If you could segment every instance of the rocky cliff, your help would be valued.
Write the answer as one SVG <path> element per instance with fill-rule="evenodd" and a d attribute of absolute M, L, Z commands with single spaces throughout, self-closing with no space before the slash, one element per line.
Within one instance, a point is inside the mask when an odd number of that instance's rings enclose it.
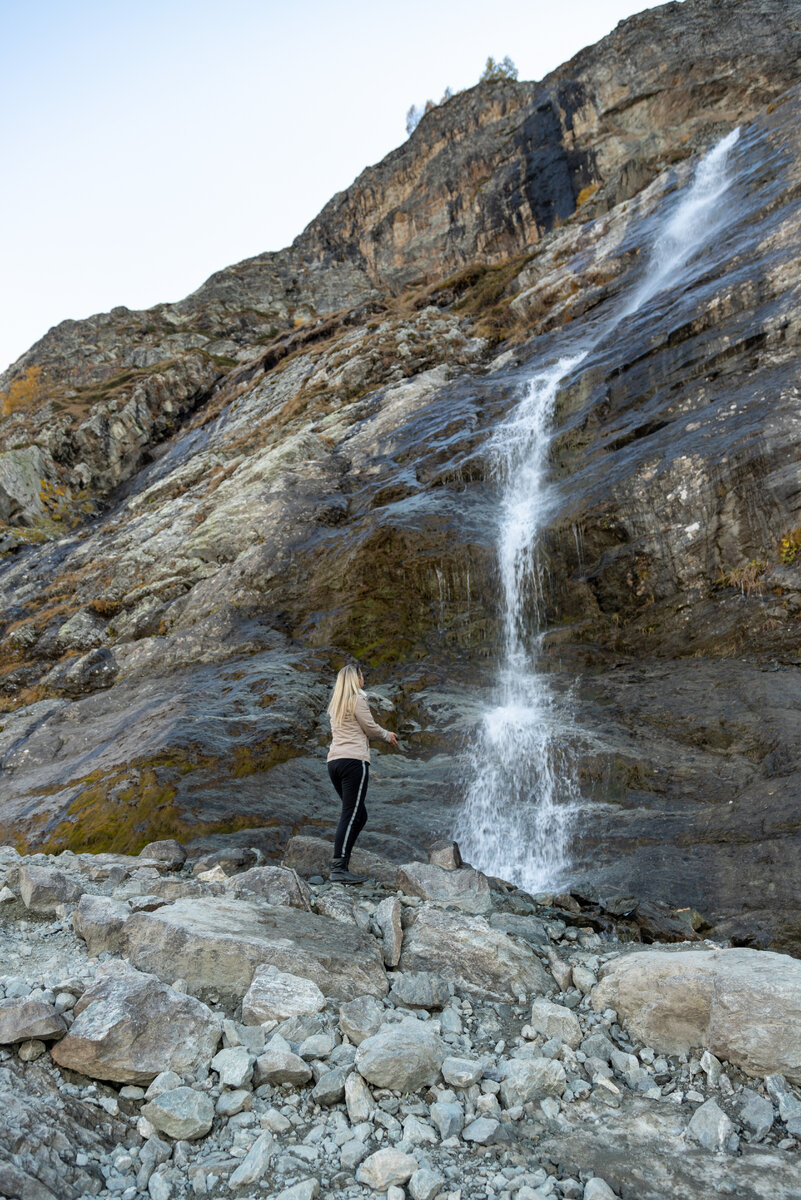
<path fill-rule="evenodd" d="M 133 851 L 155 836 L 229 841 L 278 854 L 293 831 L 331 826 L 322 716 L 333 670 L 347 653 L 362 658 L 378 719 L 401 730 L 406 754 L 380 757 L 371 791 L 371 843 L 403 858 L 452 824 L 463 786 L 459 756 L 493 684 L 499 637 L 495 536 L 498 494 L 488 440 L 539 364 L 575 347 L 641 279 L 655 236 L 691 177 L 698 154 L 739 124 L 726 228 L 695 256 L 690 274 L 596 348 L 559 394 L 551 457 L 558 498 L 545 539 L 549 578 L 546 662 L 558 689 L 573 688 L 584 815 L 575 839 L 575 880 L 704 908 L 736 940 L 798 951 L 799 634 L 798 234 L 801 7 L 797 3 L 690 0 L 636 16 L 540 83 L 480 85 L 427 114 L 410 140 L 332 201 L 289 249 L 227 268 L 184 301 L 139 313 L 124 310 L 56 327 L 3 375 L 0 470 L 3 620 L 0 835 L 24 848 Z"/>

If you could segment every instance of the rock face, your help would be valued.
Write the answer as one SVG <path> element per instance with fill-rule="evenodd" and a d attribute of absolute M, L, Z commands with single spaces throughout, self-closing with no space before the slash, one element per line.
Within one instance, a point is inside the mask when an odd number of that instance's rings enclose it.
<path fill-rule="evenodd" d="M 251 986 L 256 967 L 274 965 L 280 970 L 313 981 L 323 993 L 349 998 L 366 993 L 381 996 L 388 990 L 380 949 L 366 933 L 331 919 L 284 907 L 220 898 L 180 901 L 154 912 L 133 914 L 123 929 L 124 951 L 134 965 L 169 980 L 179 975 L 192 987 L 243 997 Z"/>
<path fill-rule="evenodd" d="M 354 654 L 373 670 L 379 716 L 404 734 L 405 757 L 377 750 L 369 826 L 359 847 L 385 873 L 453 833 L 465 775 L 456 753 L 476 735 L 500 650 L 493 433 L 538 371 L 593 344 L 556 396 L 548 526 L 543 535 L 543 666 L 576 703 L 563 740 L 575 754 L 586 816 L 576 827 L 572 881 L 698 907 L 740 943 L 800 948 L 798 789 L 801 784 L 797 618 L 801 605 L 795 360 L 798 352 L 799 25 L 795 3 L 770 0 L 685 0 L 632 18 L 539 83 L 482 84 L 434 108 L 407 142 L 335 198 L 288 249 L 225 268 L 188 299 L 140 313 L 122 309 L 56 327 L 0 378 L 0 590 L 1 612 L 0 836 L 32 848 L 137 852 L 150 843 L 185 842 L 193 855 L 246 844 L 277 858 L 292 832 L 327 834 L 308 874 L 326 868 L 339 807 L 325 780 L 324 713 L 335 664 Z M 739 123 L 724 233 L 695 248 L 684 273 L 597 343 L 594 332 L 633 297 L 701 152 Z M 405 844 L 384 855 L 402 807 Z"/>
<path fill-rule="evenodd" d="M 669 953 L 647 951 L 616 960 L 603 970 L 601 981 L 591 994 L 594 1008 L 613 1007 L 631 1030 L 653 1047 L 673 1054 L 700 1046 L 740 1066 L 748 1075 L 761 1076 L 778 1073 L 801 1083 L 801 964 L 785 956 L 745 949 Z"/>
<path fill-rule="evenodd" d="M 192 1072 L 208 1061 L 220 1038 L 220 1021 L 196 998 L 178 993 L 160 983 L 156 978 L 125 966 L 123 970 L 109 973 L 84 992 L 74 1009 L 75 1019 L 66 1037 L 53 1052 L 53 1057 L 60 1065 L 94 1078 L 134 1084 L 149 1083 L 162 1071 Z"/>

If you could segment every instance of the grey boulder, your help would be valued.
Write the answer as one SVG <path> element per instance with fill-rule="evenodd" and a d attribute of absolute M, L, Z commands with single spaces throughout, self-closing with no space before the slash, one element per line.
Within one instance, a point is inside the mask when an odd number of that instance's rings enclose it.
<path fill-rule="evenodd" d="M 209 989 L 240 1000 L 250 987 L 256 968 L 266 963 L 315 982 L 324 994 L 348 999 L 365 993 L 381 996 L 388 990 L 382 955 L 373 938 L 362 930 L 298 909 L 220 896 L 195 900 L 183 899 L 151 913 L 140 912 L 131 916 L 123 932 L 122 949 L 133 964 L 168 980 L 180 975 L 193 990 Z"/>
<path fill-rule="evenodd" d="M 206 1135 L 212 1127 L 214 1115 L 214 1105 L 208 1096 L 189 1087 L 183 1086 L 163 1093 L 142 1107 L 141 1114 L 148 1119 L 158 1132 L 164 1133 L 171 1138 L 190 1141 Z"/>
<path fill-rule="evenodd" d="M 258 1182 L 266 1172 L 273 1149 L 273 1137 L 269 1131 L 264 1131 L 256 1139 L 241 1163 L 231 1175 L 229 1181 L 229 1186 L 233 1189 Z"/>
<path fill-rule="evenodd" d="M 169 870 L 177 870 L 182 867 L 187 857 L 186 849 L 176 839 L 166 839 L 149 843 L 140 851 L 140 857 L 155 862 Z"/>
<path fill-rule="evenodd" d="M 441 1065 L 446 1055 L 445 1047 L 438 1035 L 415 1019 L 383 1027 L 377 1034 L 362 1041 L 356 1053 L 355 1064 L 358 1071 L 368 1083 L 404 1093 L 413 1092 L 425 1085 L 434 1083 L 440 1074 Z"/>
<path fill-rule="evenodd" d="M 731 1121 L 714 1100 L 710 1099 L 697 1108 L 687 1127 L 686 1136 L 708 1150 L 719 1153 L 725 1150 L 728 1141 L 734 1131 L 734 1127 Z"/>
<path fill-rule="evenodd" d="M 378 1032 L 385 1018 L 386 1011 L 381 1003 L 371 994 L 357 997 L 341 1005 L 339 1009 L 339 1025 L 342 1032 L 356 1045 Z"/>
<path fill-rule="evenodd" d="M 504 1077 L 501 1083 L 501 1097 L 504 1107 L 508 1109 L 547 1097 L 559 1097 L 564 1093 L 566 1086 L 566 1074 L 563 1066 L 558 1060 L 541 1057 L 530 1059 L 514 1059 L 504 1064 Z"/>
<path fill-rule="evenodd" d="M 67 1036 L 53 1050 L 53 1058 L 60 1065 L 96 1079 L 135 1084 L 148 1084 L 163 1071 L 172 1070 L 181 1075 L 192 1074 L 212 1058 L 221 1035 L 219 1019 L 197 999 L 166 986 L 154 976 L 142 973 L 124 963 L 116 962 L 108 965 L 79 999 L 74 1008 L 75 1018 Z"/>
<path fill-rule="evenodd" d="M 254 1085 L 258 1087 L 263 1084 L 286 1084 L 301 1085 L 312 1079 L 312 1070 L 303 1059 L 292 1051 L 288 1042 L 279 1034 L 274 1034 L 267 1044 L 263 1053 L 256 1059 L 253 1078 Z"/>
<path fill-rule="evenodd" d="M 283 860 L 283 865 L 294 869 L 302 876 L 307 878 L 314 875 L 327 875 L 331 865 L 333 850 L 332 844 L 326 840 L 304 836 L 295 836 L 288 841 Z M 398 866 L 381 856 L 357 847 L 353 852 L 350 865 L 352 871 L 393 887 L 396 886 Z"/>
<path fill-rule="evenodd" d="M 308 912 L 312 911 L 312 893 L 308 886 L 295 870 L 285 867 L 272 865 L 256 867 L 235 876 L 230 884 L 231 890 L 236 896 L 244 898 L 257 898 L 272 904 L 294 907 Z"/>
<path fill-rule="evenodd" d="M 356 1174 L 356 1181 L 377 1191 L 386 1191 L 391 1185 L 402 1186 L 407 1183 L 418 1168 L 417 1160 L 412 1156 L 398 1149 L 388 1148 L 376 1151 L 362 1162 Z"/>
<path fill-rule="evenodd" d="M 106 951 L 118 950 L 122 928 L 131 915 L 131 910 L 127 904 L 109 897 L 84 894 L 72 916 L 73 925 L 77 934 L 85 941 L 88 953 L 94 956 Z"/>
<path fill-rule="evenodd" d="M 444 979 L 428 972 L 406 972 L 393 975 L 390 998 L 396 1005 L 433 1010 L 442 1010 L 451 998 L 451 993 L 448 985 Z"/>
<path fill-rule="evenodd" d="M 66 1022 L 51 1004 L 34 998 L 23 997 L 7 999 L 0 1002 L 0 1044 L 5 1045 L 20 1043 L 33 1039 L 45 1041 L 62 1038 L 67 1030 Z"/>
<path fill-rule="evenodd" d="M 401 906 L 397 896 L 388 896 L 377 907 L 375 914 L 375 920 L 381 932 L 382 940 L 382 949 L 385 966 L 395 968 L 398 964 L 402 948 L 403 934 L 401 922 Z"/>
<path fill-rule="evenodd" d="M 794 1083 L 801 1083 L 801 961 L 782 954 L 741 948 L 670 952 L 648 950 L 614 959 L 601 969 L 601 980 L 590 995 L 594 1009 L 614 1008 L 631 1033 L 661 1053 L 679 1053 L 702 1046 L 721 1059 L 734 1063 L 751 1076 L 764 1076 L 778 1071 Z"/>
<path fill-rule="evenodd" d="M 453 906 L 470 913 L 486 913 L 492 909 L 492 898 L 487 877 L 469 866 L 451 870 L 437 865 L 412 862 L 398 868 L 398 886 L 403 893 L 444 905 Z"/>
<path fill-rule="evenodd" d="M 49 914 L 54 913 L 58 905 L 63 903 L 67 904 L 77 901 L 86 889 L 84 884 L 72 878 L 55 868 L 30 864 L 25 864 L 20 868 L 18 883 L 20 896 L 26 907 L 36 913 Z"/>
<path fill-rule="evenodd" d="M 325 998 L 319 987 L 312 980 L 281 971 L 277 967 L 263 965 L 256 969 L 252 982 L 242 1001 L 242 1022 L 246 1025 L 261 1024 L 270 1020 L 280 1021 L 303 1014 L 321 1011 L 325 1005 Z"/>
<path fill-rule="evenodd" d="M 536 999 L 532 1005 L 530 1024 L 532 1029 L 548 1038 L 557 1038 L 564 1042 L 574 1050 L 580 1045 L 583 1035 L 579 1021 L 574 1012 L 567 1007 L 542 999 Z"/>
<path fill-rule="evenodd" d="M 552 987 L 551 980 L 535 955 L 527 946 L 518 944 L 502 931 L 494 929 L 483 917 L 451 913 L 439 908 L 424 906 L 416 912 L 405 932 L 400 966 L 403 971 L 427 971 L 435 973 L 465 989 L 500 999 L 525 993 L 543 993 Z"/>

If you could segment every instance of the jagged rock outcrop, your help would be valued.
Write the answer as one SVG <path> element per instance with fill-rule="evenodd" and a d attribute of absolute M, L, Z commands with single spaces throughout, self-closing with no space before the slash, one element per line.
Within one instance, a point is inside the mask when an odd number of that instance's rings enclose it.
<path fill-rule="evenodd" d="M 692 176 L 695 153 L 741 123 L 728 220 L 712 245 L 700 246 L 683 279 L 596 348 L 561 391 L 552 454 L 556 498 L 545 539 L 548 571 L 546 658 L 557 689 L 573 688 L 582 796 L 591 805 L 575 841 L 575 885 L 591 880 L 603 895 L 666 896 L 704 910 L 735 940 L 797 951 L 801 943 L 798 895 L 798 565 L 798 356 L 799 4 L 689 0 L 637 16 L 539 84 L 481 85 L 428 114 L 410 141 L 334 199 L 288 250 L 226 269 L 182 303 L 64 323 L 33 347 L 1 380 L 6 415 L 0 423 L 0 517 L 3 521 L 0 833 L 29 848 L 135 851 L 151 840 L 179 836 L 212 851 L 220 837 L 277 858 L 291 832 L 317 834 L 336 817 L 324 778 L 325 710 L 332 671 L 347 653 L 362 657 L 379 719 L 401 730 L 406 757 L 377 753 L 366 847 L 401 863 L 422 857 L 428 838 L 449 833 L 464 786 L 456 754 L 470 738 L 492 687 L 499 642 L 495 533 L 498 497 L 491 433 L 537 368 L 578 345 L 642 280 L 655 236 Z"/>

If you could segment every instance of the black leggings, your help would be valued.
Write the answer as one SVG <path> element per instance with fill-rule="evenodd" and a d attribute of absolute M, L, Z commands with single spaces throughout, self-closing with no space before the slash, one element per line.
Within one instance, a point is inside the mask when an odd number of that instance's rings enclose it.
<path fill-rule="evenodd" d="M 334 858 L 348 862 L 356 840 L 367 820 L 365 799 L 369 778 L 369 764 L 361 760 L 341 758 L 328 761 L 329 774 L 334 787 L 342 802 L 342 810 L 335 837 Z"/>

